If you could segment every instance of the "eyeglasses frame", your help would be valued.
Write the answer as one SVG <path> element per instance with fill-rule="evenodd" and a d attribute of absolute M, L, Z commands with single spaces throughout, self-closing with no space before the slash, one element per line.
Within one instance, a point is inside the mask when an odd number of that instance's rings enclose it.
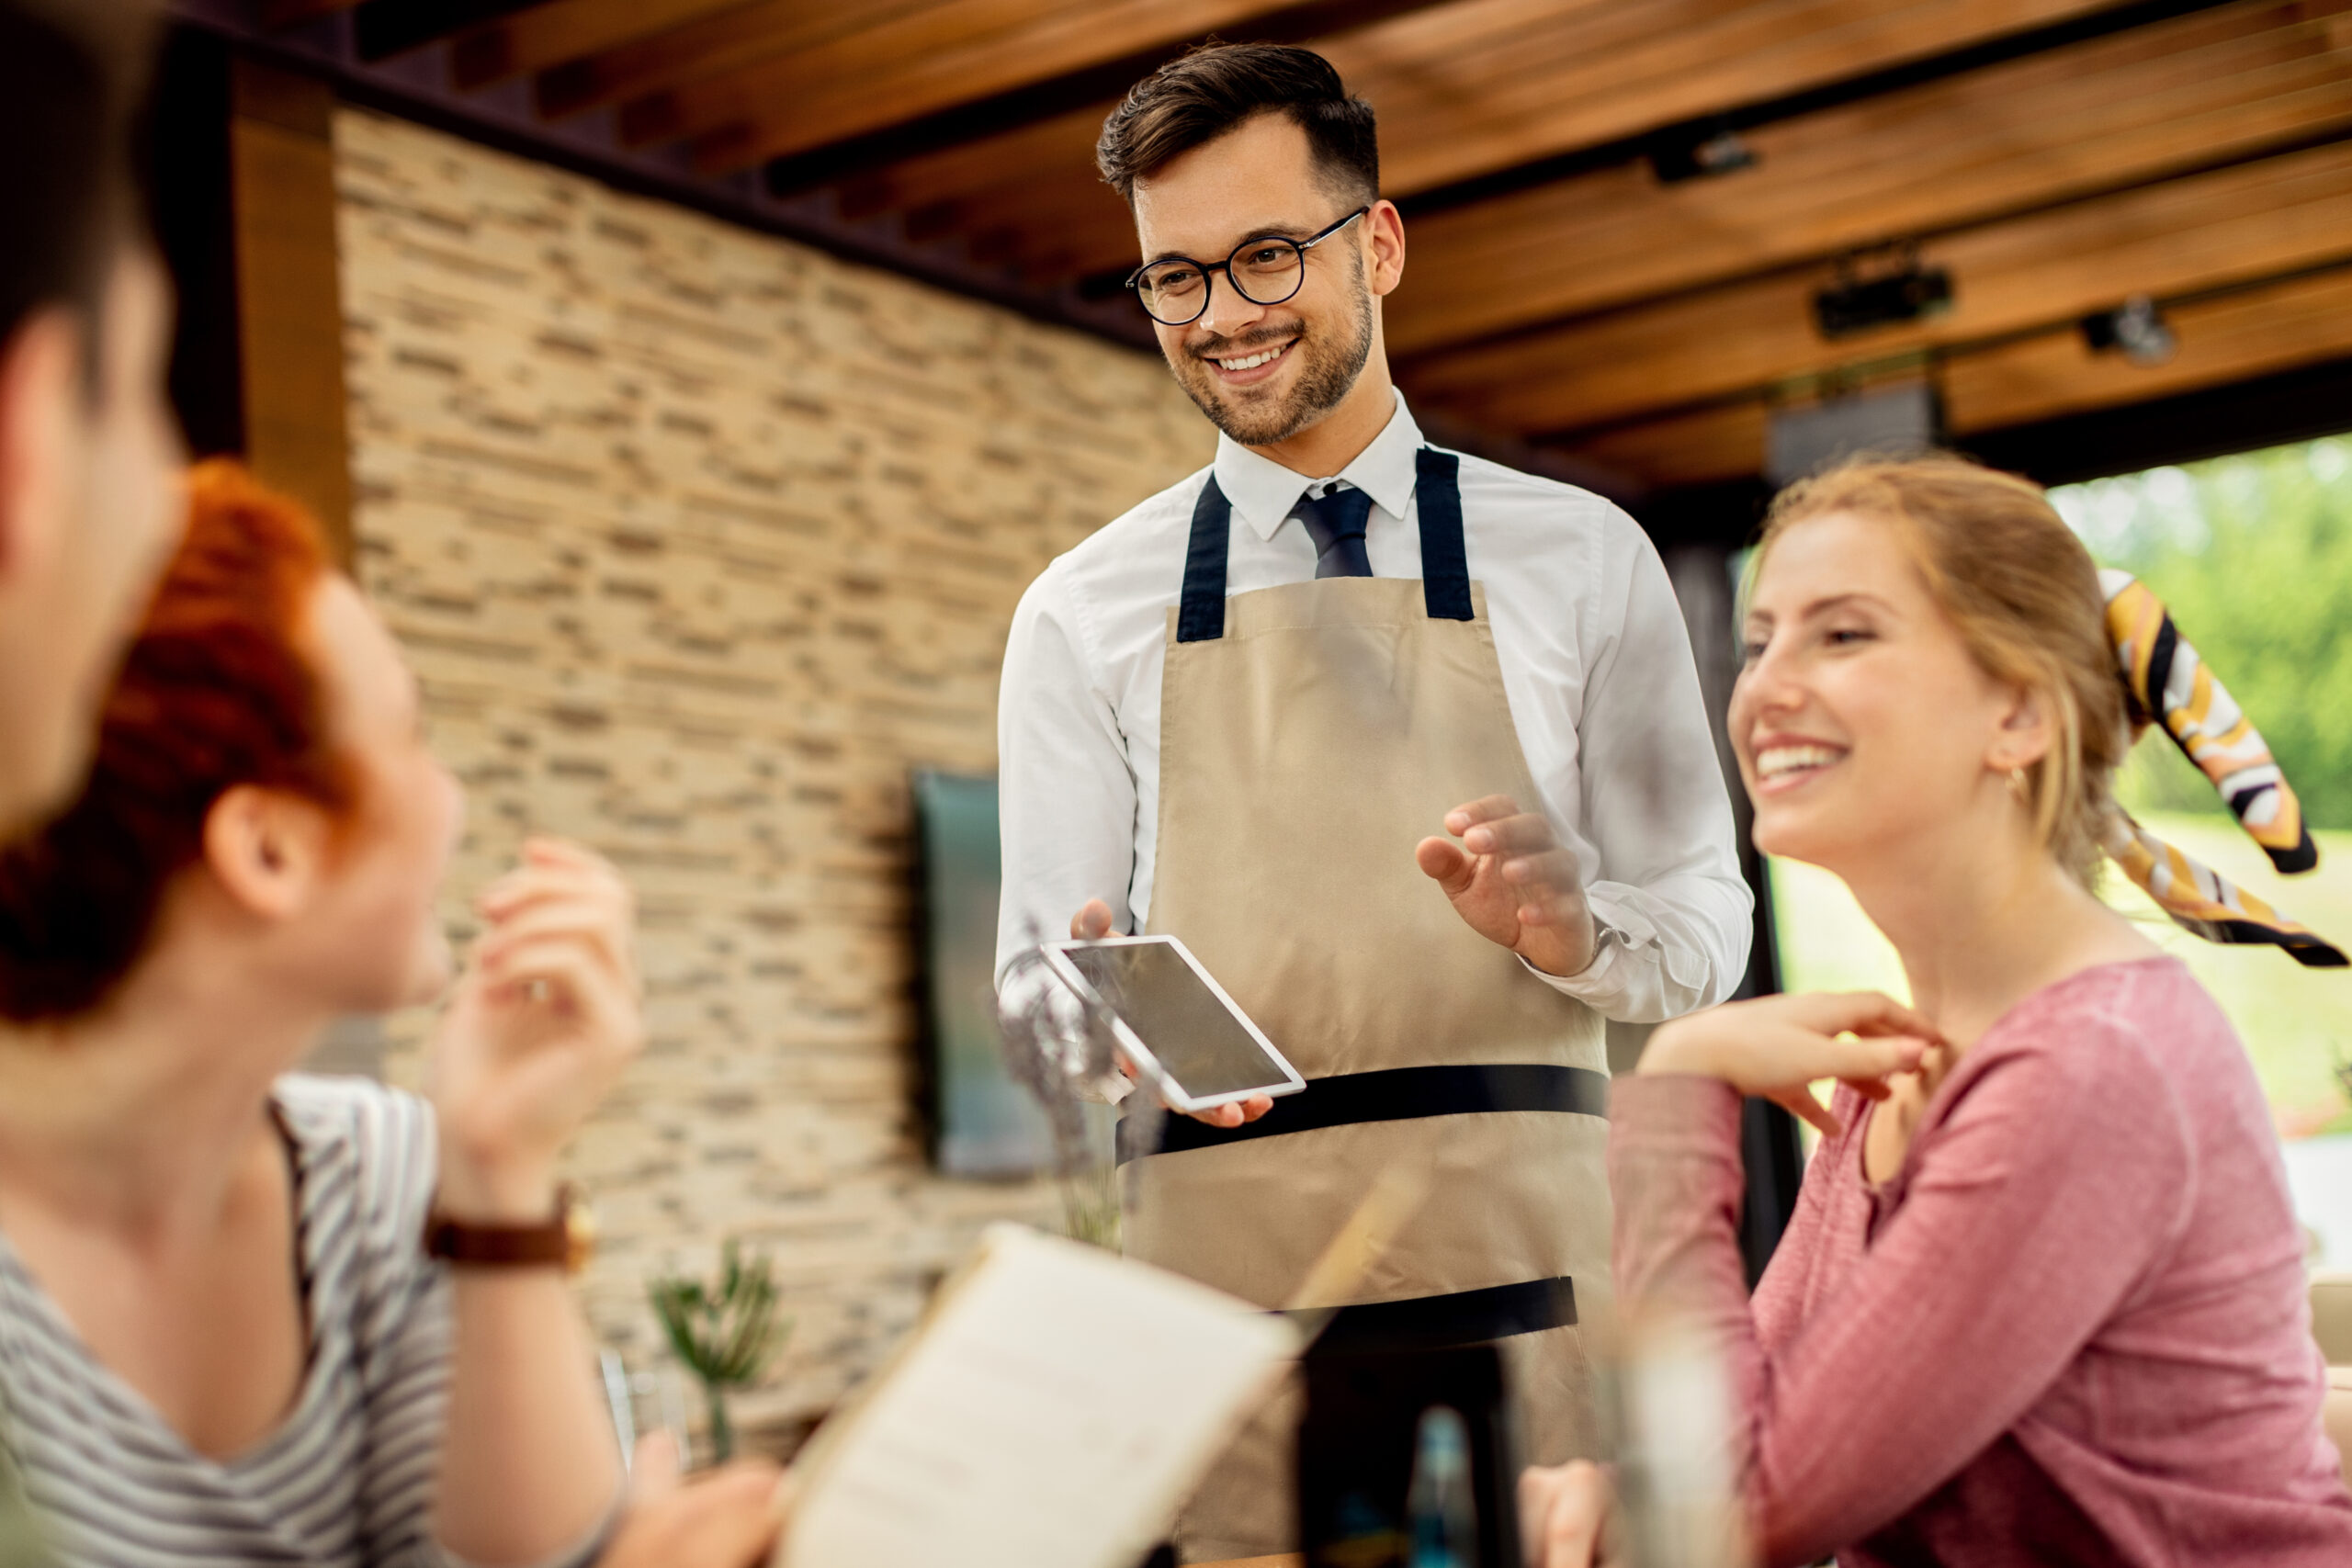
<path fill-rule="evenodd" d="M 1222 271 L 1236 294 L 1246 302 L 1262 306 L 1279 305 L 1296 296 L 1305 284 L 1306 253 L 1371 211 L 1369 203 L 1351 211 L 1306 240 L 1292 240 L 1285 236 L 1262 234 L 1251 236 L 1238 243 L 1222 263 L 1204 264 L 1184 255 L 1163 256 L 1139 265 L 1124 282 L 1123 287 L 1136 294 L 1140 308 L 1156 323 L 1174 327 L 1189 325 L 1205 316 L 1213 291 L 1212 275 Z M 1300 254 L 1299 277 L 1289 292 L 1277 299 L 1260 300 L 1251 296 L 1234 279 L 1231 267 L 1242 250 L 1274 239 L 1294 246 Z M 1152 268 L 1178 261 L 1192 265 L 1204 276 L 1201 308 L 1193 315 L 1181 321 L 1168 321 L 1153 313 L 1141 298 L 1142 275 Z"/>

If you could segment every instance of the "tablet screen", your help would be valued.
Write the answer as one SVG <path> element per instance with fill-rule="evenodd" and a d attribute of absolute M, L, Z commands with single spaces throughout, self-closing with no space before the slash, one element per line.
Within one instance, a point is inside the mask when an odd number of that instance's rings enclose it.
<path fill-rule="evenodd" d="M 1142 942 L 1098 946 L 1069 946 L 1059 950 L 1109 1007 L 1131 1029 L 1185 1094 L 1197 1100 L 1250 1090 L 1290 1088 L 1290 1078 L 1172 944 L 1163 942 Z"/>

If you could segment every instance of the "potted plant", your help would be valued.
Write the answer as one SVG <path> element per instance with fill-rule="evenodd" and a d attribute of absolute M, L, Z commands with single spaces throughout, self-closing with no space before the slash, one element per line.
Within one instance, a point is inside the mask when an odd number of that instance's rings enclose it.
<path fill-rule="evenodd" d="M 707 1400 L 710 1438 L 715 1461 L 723 1462 L 734 1454 L 734 1435 L 727 1406 L 727 1392 L 755 1382 L 790 1332 L 792 1320 L 781 1317 L 771 1258 L 763 1253 L 745 1258 L 735 1237 L 722 1244 L 719 1273 L 711 1281 L 687 1277 L 657 1277 L 648 1282 L 649 1297 L 674 1354 L 702 1384 Z"/>

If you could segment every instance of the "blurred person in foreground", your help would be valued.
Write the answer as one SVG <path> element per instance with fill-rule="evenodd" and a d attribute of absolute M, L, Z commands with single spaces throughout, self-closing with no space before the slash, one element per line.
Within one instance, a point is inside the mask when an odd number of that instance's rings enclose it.
<path fill-rule="evenodd" d="M 130 131 L 153 43 L 153 7 L 137 0 L 0 0 L 0 141 L 13 154 L 0 163 L 0 837 L 28 830 L 69 800 L 86 767 L 108 678 L 169 550 L 181 519 L 180 443 L 163 389 L 170 320 L 169 286 L 139 223 L 129 177 Z M 772 1475 L 753 1467 L 682 1490 L 658 1451 L 639 1465 L 631 1505 L 604 1568 L 732 1568 L 757 1556 L 772 1531 Z M 0 1562 L 40 1560 L 11 1471 L 0 1464 Z M 144 1397 L 136 1380 L 106 1382 L 108 1401 L 128 1405 Z M 270 1447 L 269 1462 L 319 1466 L 317 1457 Z M 75 1461 L 86 1476 L 108 1479 L 99 1450 Z M 291 1245 L 274 1258 L 279 1281 L 290 1277 Z M 14 1224 L 18 1210 L 0 1197 L 0 1229 Z M 322 1498 L 343 1480 L 322 1471 Z M 121 1261 L 158 1237 L 142 1232 Z M 259 1462 L 260 1449 L 233 1462 Z"/>
<path fill-rule="evenodd" d="M 179 437 L 163 390 L 170 318 L 169 284 L 138 222 L 129 175 L 130 124 L 142 90 L 150 36 L 144 7 L 123 0 L 0 0 L 0 835 L 29 826 L 70 795 L 88 758 L 98 699 L 178 522 Z"/>
<path fill-rule="evenodd" d="M 190 476 L 187 527 L 109 692 L 84 791 L 44 828 L 0 851 L 0 1388 L 10 1450 L 65 1562 L 585 1562 L 604 1547 L 622 1512 L 619 1456 L 592 1378 L 590 1341 L 565 1281 L 556 1157 L 639 1044 L 629 894 L 609 866 L 581 849 L 543 840 L 476 901 L 484 933 L 456 986 L 433 906 L 462 817 L 458 785 L 424 746 L 415 686 L 393 642 L 299 509 L 220 461 Z M 648 1512 L 605 1562 L 655 1563 L 750 1561 L 773 1533 L 774 1470 L 756 1466 Z M 370 1082 L 289 1074 L 332 1020 L 430 1000 L 450 991 L 430 1048 L 431 1105 Z"/>
<path fill-rule="evenodd" d="M 1731 1444 L 1752 1540 L 1768 1564 L 1959 1562 L 2324 1564 L 2352 1563 L 2352 1506 L 2322 1421 L 2325 1372 L 2311 1331 L 2301 1237 L 2263 1094 L 2230 1023 L 2185 967 L 2094 893 L 2101 854 L 2110 854 L 2183 925 L 2219 941 L 2276 942 L 2307 964 L 2342 964 L 2341 953 L 2132 825 L 2109 794 L 2136 723 L 2162 720 L 2202 762 L 2251 834 L 2288 870 L 2314 858 L 2291 794 L 2254 732 L 2144 589 L 2095 565 L 2035 486 L 1951 459 L 1853 464 L 1792 488 L 1777 502 L 1759 547 L 1730 725 L 1761 849 L 1835 871 L 1901 954 L 1915 1006 L 1872 993 L 1774 997 L 1728 1005 L 1661 1027 L 1611 1102 L 1620 1303 L 1634 1320 L 1679 1322 L 1720 1356 L 1732 1397 Z M 1794 1217 L 1750 1303 L 1738 1252 L 1740 1094 L 1770 1096 L 1823 1129 Z M 1581 1568 L 1601 1529 L 1605 1487 L 1589 1466 L 1530 1475 L 1531 1553 L 1553 1568 Z M 1806 1086 L 1841 1080 L 1826 1111 Z"/>

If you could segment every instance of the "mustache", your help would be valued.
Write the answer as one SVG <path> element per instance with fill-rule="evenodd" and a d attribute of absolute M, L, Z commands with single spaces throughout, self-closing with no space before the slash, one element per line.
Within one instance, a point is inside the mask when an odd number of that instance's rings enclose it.
<path fill-rule="evenodd" d="M 1261 325 L 1231 336 L 1218 336 L 1187 347 L 1188 355 L 1196 359 L 1239 357 L 1260 349 L 1295 339 L 1303 339 L 1306 333 L 1303 319 L 1285 323 Z"/>

